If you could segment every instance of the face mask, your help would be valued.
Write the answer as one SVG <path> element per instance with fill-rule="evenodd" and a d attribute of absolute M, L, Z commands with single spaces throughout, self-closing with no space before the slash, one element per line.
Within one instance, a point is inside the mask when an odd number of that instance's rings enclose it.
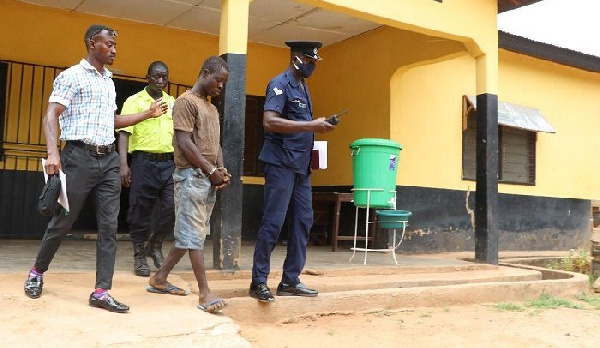
<path fill-rule="evenodd" d="M 312 61 L 306 64 L 299 58 L 297 56 L 295 57 L 298 62 L 299 63 L 294 63 L 294 65 L 295 69 L 299 71 L 300 75 L 304 78 L 309 78 L 312 74 L 316 68 L 316 65 L 314 61 Z"/>

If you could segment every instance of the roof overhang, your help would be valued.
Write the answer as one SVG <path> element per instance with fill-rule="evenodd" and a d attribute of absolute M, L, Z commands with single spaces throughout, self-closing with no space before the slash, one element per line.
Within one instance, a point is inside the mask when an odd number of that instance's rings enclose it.
<path fill-rule="evenodd" d="M 570 66 L 593 72 L 600 72 L 600 57 L 595 56 L 582 53 L 565 48 L 558 47 L 550 44 L 539 42 L 501 31 L 499 31 L 499 47 L 511 51 L 558 63 L 562 65 Z"/>
<path fill-rule="evenodd" d="M 380 27 L 379 23 L 320 8 L 306 3 L 289 0 L 252 0 L 249 8 L 248 41 L 285 48 L 284 42 L 298 40 L 321 41 L 325 47 Z M 121 0 L 117 1 L 93 0 L 18 0 L 27 3 L 58 8 L 78 13 L 86 13 L 180 29 L 190 30 L 219 36 L 220 24 L 221 0 Z M 498 0 L 498 12 L 504 12 L 542 0 Z"/>
<path fill-rule="evenodd" d="M 550 123 L 546 119 L 540 111 L 540 110 L 523 106 L 506 102 L 498 101 L 498 124 L 504 126 L 536 132 L 556 133 L 554 129 Z M 476 97 L 472 96 L 463 96 L 463 101 L 466 110 L 476 110 Z"/>
<path fill-rule="evenodd" d="M 543 0 L 498 0 L 498 13 L 500 13 L 513 10 L 520 7 L 530 5 Z"/>

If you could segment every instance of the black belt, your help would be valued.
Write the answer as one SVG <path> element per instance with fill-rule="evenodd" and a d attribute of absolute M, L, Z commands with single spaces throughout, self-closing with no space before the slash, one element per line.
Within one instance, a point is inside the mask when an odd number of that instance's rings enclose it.
<path fill-rule="evenodd" d="M 71 144 L 77 147 L 83 148 L 85 150 L 90 152 L 95 155 L 105 155 L 115 151 L 115 144 L 103 145 L 98 145 L 88 144 L 78 140 L 75 140 L 71 141 L 67 141 L 67 144 Z"/>
<path fill-rule="evenodd" d="M 173 153 L 152 153 L 140 151 L 134 151 L 133 154 L 142 156 L 145 159 L 149 161 L 158 162 L 162 162 L 171 161 L 175 158 L 174 157 Z"/>

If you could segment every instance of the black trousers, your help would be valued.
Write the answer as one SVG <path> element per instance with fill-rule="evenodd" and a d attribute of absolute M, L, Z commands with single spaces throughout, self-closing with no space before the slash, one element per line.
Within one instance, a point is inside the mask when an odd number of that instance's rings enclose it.
<path fill-rule="evenodd" d="M 144 153 L 133 152 L 130 169 L 132 174 L 129 198 L 128 223 L 130 236 L 134 244 L 143 243 L 148 240 L 152 221 L 151 217 L 152 211 L 158 199 L 160 202 L 160 212 L 156 220 L 156 224 L 152 238 L 161 241 L 169 234 L 173 232 L 174 224 L 174 191 L 173 174 L 175 166 L 173 160 L 163 161 L 155 161 L 147 159 Z"/>
<path fill-rule="evenodd" d="M 65 235 L 70 231 L 80 212 L 86 199 L 90 194 L 95 202 L 98 231 L 96 246 L 96 288 L 111 289 L 112 283 L 117 246 L 116 239 L 120 201 L 121 186 L 119 172 L 119 156 L 116 150 L 104 155 L 94 155 L 89 151 L 68 142 L 61 154 L 61 167 L 66 176 L 67 197 L 69 202 L 70 210 L 66 215 L 62 212 L 52 217 L 45 232 L 35 263 L 36 270 L 44 273 L 48 268 Z"/>

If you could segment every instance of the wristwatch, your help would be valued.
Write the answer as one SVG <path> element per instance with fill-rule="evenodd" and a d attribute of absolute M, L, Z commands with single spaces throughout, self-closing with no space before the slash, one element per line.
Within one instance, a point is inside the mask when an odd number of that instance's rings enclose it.
<path fill-rule="evenodd" d="M 210 176 L 216 171 L 217 171 L 218 168 L 216 166 L 212 168 L 208 174 L 208 176 Z"/>

